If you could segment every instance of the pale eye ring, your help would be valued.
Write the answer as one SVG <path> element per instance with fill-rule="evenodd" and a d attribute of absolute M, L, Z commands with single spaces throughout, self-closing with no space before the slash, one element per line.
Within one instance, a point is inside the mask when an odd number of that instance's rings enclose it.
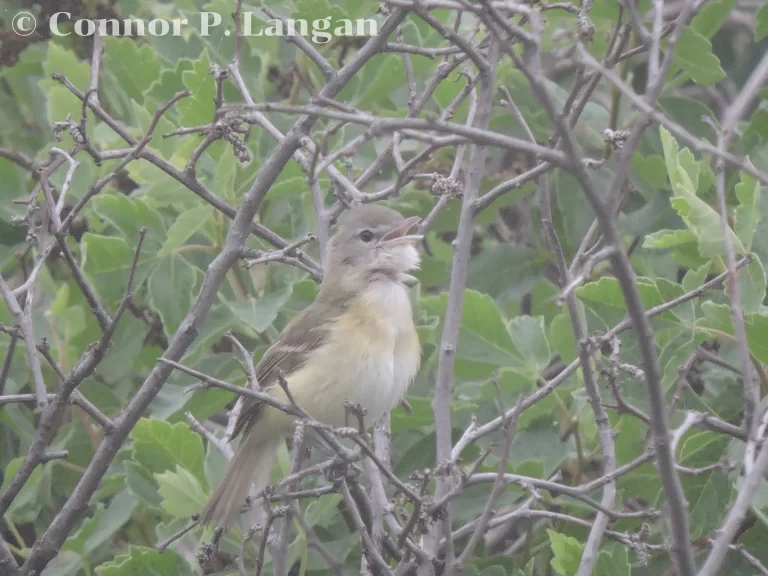
<path fill-rule="evenodd" d="M 362 241 L 368 243 L 372 241 L 374 237 L 373 231 L 366 229 L 360 232 L 359 236 Z"/>

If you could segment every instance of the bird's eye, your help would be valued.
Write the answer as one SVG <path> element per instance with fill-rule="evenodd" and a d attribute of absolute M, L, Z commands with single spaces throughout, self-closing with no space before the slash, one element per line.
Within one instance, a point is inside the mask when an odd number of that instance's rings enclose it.
<path fill-rule="evenodd" d="M 373 231 L 366 229 L 362 231 L 361 231 L 359 235 L 359 236 L 362 241 L 367 243 L 372 241 L 374 237 Z"/>

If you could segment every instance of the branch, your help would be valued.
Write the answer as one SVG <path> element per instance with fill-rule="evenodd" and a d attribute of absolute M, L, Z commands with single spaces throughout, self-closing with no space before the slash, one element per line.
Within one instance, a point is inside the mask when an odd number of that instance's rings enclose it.
<path fill-rule="evenodd" d="M 308 57 L 321 71 L 326 82 L 329 83 L 336 78 L 337 72 L 315 47 L 301 35 L 290 35 L 285 37 L 287 41 L 296 45 L 301 51 L 305 53 Z M 272 19 L 285 23 L 285 20 L 268 7 L 264 6 L 260 9 Z"/>
<path fill-rule="evenodd" d="M 8 576 L 13 576 L 17 574 L 18 566 L 14 557 L 6 542 L 0 533 L 0 569 L 2 569 L 4 574 L 8 574 Z"/>
<path fill-rule="evenodd" d="M 649 115 L 650 119 L 657 122 L 666 128 L 677 137 L 685 141 L 696 151 L 710 153 L 716 158 L 721 158 L 730 165 L 743 171 L 756 178 L 764 185 L 768 185 L 768 174 L 759 170 L 745 160 L 727 152 L 719 149 L 708 142 L 693 135 L 685 129 L 670 120 L 663 114 L 657 111 L 623 82 L 617 74 L 598 63 L 586 50 L 583 46 L 577 44 L 577 49 L 582 62 L 589 67 L 596 71 L 613 85 L 641 111 Z"/>
<path fill-rule="evenodd" d="M 297 106 L 272 103 L 259 103 L 251 105 L 225 106 L 221 108 L 221 113 L 238 114 L 244 121 L 260 124 L 260 114 L 255 116 L 252 112 L 271 111 L 318 116 L 364 125 L 370 127 L 365 139 L 373 138 L 387 132 L 401 131 L 411 137 L 429 141 L 431 136 L 416 131 L 425 130 L 461 136 L 474 144 L 495 146 L 514 151 L 519 151 L 539 156 L 561 166 L 566 160 L 561 152 L 523 140 L 476 126 L 470 127 L 434 118 L 382 118 L 360 113 L 343 112 L 313 105 Z"/>
<path fill-rule="evenodd" d="M 340 492 L 343 497 L 346 507 L 352 519 L 355 528 L 359 534 L 362 540 L 364 553 L 369 563 L 376 567 L 377 573 L 391 576 L 393 573 L 382 557 L 378 549 L 368 533 L 368 531 L 361 517 L 357 504 L 351 494 L 346 480 L 343 479 L 338 482 Z"/>
<path fill-rule="evenodd" d="M 228 461 L 233 457 L 233 451 L 229 443 L 224 440 L 218 438 L 193 416 L 191 412 L 187 411 L 185 414 L 190 429 L 212 444 L 220 454 L 222 454 Z"/>
<path fill-rule="evenodd" d="M 32 323 L 31 313 L 33 304 L 33 286 L 28 288 L 23 310 L 16 297 L 0 275 L 0 292 L 19 330 L 21 338 L 25 341 L 25 346 L 29 367 L 32 373 L 33 383 L 37 401 L 37 410 L 43 410 L 48 404 L 46 387 L 43 376 L 39 358 L 34 344 L 35 340 Z"/>
<path fill-rule="evenodd" d="M 458 559 L 454 562 L 453 570 L 458 574 L 469 559 L 484 534 L 489 521 L 495 512 L 494 508 L 498 499 L 505 487 L 506 483 L 504 478 L 511 449 L 511 445 L 515 434 L 517 422 L 517 413 L 509 420 L 504 420 L 502 424 L 502 430 L 504 437 L 504 443 L 496 477 L 490 494 L 486 502 L 485 507 L 467 544 Z M 501 393 L 497 386 L 497 394 L 500 411 L 503 417 L 505 411 L 501 402 Z M 520 395 L 518 406 L 524 397 Z"/>
<path fill-rule="evenodd" d="M 466 283 L 471 244 L 474 231 L 475 214 L 472 204 L 478 194 L 481 182 L 485 174 L 485 149 L 475 143 L 471 150 L 464 191 L 464 195 L 455 244 L 447 306 L 439 352 L 435 394 L 432 405 L 435 417 L 436 443 L 436 462 L 438 466 L 452 464 L 452 449 L 450 407 L 452 396 L 452 384 L 456 349 L 462 314 L 464 290 Z M 480 86 L 475 123 L 477 130 L 485 131 L 489 123 L 492 107 L 495 76 L 500 49 L 498 43 L 492 40 L 489 49 L 489 68 L 480 70 Z M 427 553 L 436 553 L 444 523 L 450 528 L 450 507 L 442 521 L 437 521 L 431 531 L 427 547 Z M 437 476 L 435 497 L 440 498 L 450 491 L 453 483 L 451 477 L 445 473 Z M 452 558 L 452 540 L 448 545 L 448 559 Z M 448 568 L 449 575 L 454 572 Z"/>
<path fill-rule="evenodd" d="M 139 157 L 148 161 L 166 174 L 180 183 L 199 197 L 231 219 L 235 217 L 237 210 L 209 190 L 193 176 L 177 168 L 167 161 L 144 148 Z M 120 124 L 106 113 L 102 108 L 88 101 L 85 96 L 65 77 L 60 74 L 53 78 L 60 82 L 71 92 L 93 111 L 96 116 L 105 123 L 126 142 L 133 146 L 137 145 L 138 141 L 122 128 Z M 249 232 L 278 248 L 283 248 L 289 244 L 278 235 L 260 224 L 253 223 Z M 317 265 L 304 254 L 300 253 L 299 257 L 306 264 L 318 270 Z M 114 157 L 124 157 L 131 152 L 127 151 L 118 151 Z M 101 158 L 107 158 L 108 154 L 104 153 Z"/>
<path fill-rule="evenodd" d="M 727 265 L 732 319 L 734 334 L 739 352 L 740 366 L 742 375 L 744 411 L 743 427 L 752 442 L 756 440 L 753 436 L 756 424 L 755 412 L 759 404 L 759 390 L 751 363 L 743 314 L 741 305 L 740 282 L 736 264 L 736 258 L 731 237 L 731 229 L 728 220 L 728 212 L 726 200 L 726 180 L 724 160 L 722 155 L 726 150 L 731 139 L 736 124 L 741 118 L 768 76 L 768 54 L 765 54 L 739 95 L 725 112 L 722 127 L 718 137 L 718 150 L 720 154 L 715 163 L 717 197 Z"/>
<path fill-rule="evenodd" d="M 742 524 L 743 519 L 751 503 L 753 496 L 763 480 L 763 476 L 768 470 L 768 445 L 764 444 L 757 458 L 751 471 L 745 476 L 735 501 L 718 532 L 710 553 L 697 576 L 716 576 L 728 550 Z"/>
<path fill-rule="evenodd" d="M 375 546 L 381 549 L 384 532 L 384 518 L 388 514 L 387 507 L 386 484 L 378 464 L 368 457 L 366 463 L 371 481 L 371 534 Z M 390 468 L 390 450 L 391 446 L 390 415 L 386 413 L 374 423 L 373 441 L 375 454 L 381 465 Z"/>
<path fill-rule="evenodd" d="M 15 332 L 11 334 L 8 346 L 6 349 L 2 367 L 0 370 L 0 396 L 2 396 L 12 363 L 13 357 L 19 337 Z"/>

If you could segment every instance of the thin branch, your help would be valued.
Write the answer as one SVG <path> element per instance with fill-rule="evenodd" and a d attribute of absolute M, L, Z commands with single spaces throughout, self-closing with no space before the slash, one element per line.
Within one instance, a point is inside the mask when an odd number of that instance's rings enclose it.
<path fill-rule="evenodd" d="M 744 517 L 748 510 L 755 492 L 763 481 L 763 477 L 768 469 L 768 445 L 763 445 L 752 469 L 745 477 L 734 502 L 718 532 L 710 553 L 697 576 L 716 576 L 719 572 L 722 563 L 728 550 L 732 543 L 735 536 L 742 524 Z"/>
<path fill-rule="evenodd" d="M 208 189 L 194 177 L 173 165 L 145 148 L 138 157 L 148 161 L 162 171 L 231 219 L 236 215 L 237 210 Z M 87 104 L 97 117 L 104 122 L 125 141 L 135 148 L 139 141 L 126 132 L 118 122 L 111 117 L 100 107 L 88 102 Z M 284 248 L 289 243 L 261 224 L 253 223 L 249 232 L 278 248 Z M 86 98 L 65 76 L 57 75 L 53 78 L 61 83 L 75 96 L 86 103 Z M 318 271 L 319 267 L 305 254 L 299 253 L 298 258 L 308 266 Z M 124 157 L 131 153 L 133 148 L 128 151 L 114 151 L 120 153 L 114 157 Z M 242 83 L 242 79 L 233 75 L 233 79 L 239 79 Z M 102 157 L 107 158 L 110 153 L 105 153 Z M 230 67 L 230 71 L 234 68 Z"/>
<path fill-rule="evenodd" d="M 728 285 L 730 300 L 730 305 L 734 334 L 739 352 L 740 366 L 742 375 L 744 412 L 743 427 L 752 442 L 757 440 L 752 436 L 756 423 L 755 412 L 760 401 L 758 383 L 753 376 L 754 372 L 752 367 L 741 303 L 740 282 L 732 240 L 726 198 L 726 186 L 725 163 L 722 155 L 726 150 L 732 137 L 735 126 L 744 114 L 768 76 L 768 54 L 765 54 L 740 93 L 725 113 L 721 130 L 718 136 L 718 150 L 720 154 L 715 163 L 717 199 L 728 273 Z"/>
<path fill-rule="evenodd" d="M 515 434 L 517 422 L 517 413 L 509 420 L 505 419 L 501 426 L 504 437 L 504 443 L 496 477 L 490 494 L 475 529 L 461 554 L 456 560 L 453 567 L 456 573 L 460 573 L 463 567 L 469 559 L 484 534 L 489 521 L 495 512 L 494 508 L 498 499 L 505 487 L 506 483 L 504 478 L 511 449 L 511 445 Z M 499 407 L 503 417 L 505 411 L 500 399 L 501 395 L 497 388 L 497 395 L 499 399 Z M 518 400 L 518 405 L 522 402 L 523 396 L 521 395 Z"/>
<path fill-rule="evenodd" d="M 98 25 L 93 35 L 93 45 L 91 62 L 90 79 L 88 90 L 89 96 L 89 101 L 96 105 L 99 105 L 98 91 L 101 62 L 104 51 L 101 32 L 100 34 Z"/>
<path fill-rule="evenodd" d="M 337 72 L 315 47 L 301 35 L 285 35 L 287 41 L 296 45 L 321 71 L 326 82 L 329 83 L 335 79 Z M 268 7 L 264 6 L 260 9 L 272 19 L 285 22 L 285 20 Z"/>
<path fill-rule="evenodd" d="M 46 387 L 43 376 L 39 357 L 34 343 L 35 339 L 33 330 L 31 313 L 33 305 L 33 289 L 31 285 L 28 289 L 23 309 L 2 276 L 0 276 L 0 292 L 20 332 L 20 336 L 24 339 L 29 367 L 32 373 L 32 379 L 36 396 L 38 410 L 44 409 L 48 404 Z"/>
<path fill-rule="evenodd" d="M 34 175 L 37 172 L 38 168 L 34 161 L 21 152 L 0 148 L 0 158 L 4 158 L 15 164 Z"/>
<path fill-rule="evenodd" d="M 70 187 L 75 171 L 79 165 L 79 162 L 75 160 L 72 156 L 62 149 L 56 147 L 52 147 L 51 152 L 63 156 L 69 164 L 69 166 L 55 207 L 55 212 L 59 217 L 65 205 L 65 199 Z"/>
<path fill-rule="evenodd" d="M 377 463 L 367 457 L 366 464 L 371 481 L 371 533 L 374 544 L 377 548 L 381 548 L 384 531 L 384 522 L 387 512 L 386 482 Z M 390 421 L 390 416 L 387 412 L 375 422 L 373 435 L 374 451 L 380 463 L 386 467 L 390 467 L 390 444 L 391 440 Z"/>
<path fill-rule="evenodd" d="M 12 553 L 2 535 L 0 533 L 0 569 L 3 574 L 8 574 L 8 576 L 13 576 L 17 573 L 18 565 Z"/>
<path fill-rule="evenodd" d="M 450 409 L 455 356 L 462 313 L 462 307 L 475 220 L 475 214 L 472 204 L 478 194 L 481 182 L 485 174 L 485 164 L 486 150 L 475 143 L 471 149 L 464 191 L 464 195 L 455 244 L 447 306 L 439 352 L 435 394 L 432 404 L 435 417 L 436 443 L 436 461 L 438 465 L 448 465 L 453 462 L 452 451 Z M 496 67 L 500 54 L 499 44 L 492 39 L 489 50 L 489 67 L 480 70 L 480 88 L 475 123 L 476 129 L 486 131 L 491 115 Z M 444 523 L 450 527 L 450 507 L 443 520 L 437 521 L 431 532 L 426 553 L 436 553 Z M 438 474 L 435 498 L 441 498 L 451 490 L 453 482 L 449 473 Z M 452 540 L 448 545 L 448 557 L 452 557 Z"/>
<path fill-rule="evenodd" d="M 312 529 L 307 523 L 300 509 L 295 505 L 290 505 L 294 516 L 304 532 L 307 540 L 307 544 L 317 550 L 318 552 L 338 576 L 342 576 L 344 569 L 343 564 L 336 560 L 331 553 L 318 539 L 314 534 Z"/>
<path fill-rule="evenodd" d="M 363 549 L 369 564 L 375 566 L 377 572 L 386 575 L 393 575 L 392 571 L 381 556 L 380 552 L 371 538 L 365 525 L 361 517 L 357 504 L 351 494 L 346 480 L 343 479 L 338 482 L 340 491 L 354 524 L 354 526 L 361 538 L 363 545 Z"/>
<path fill-rule="evenodd" d="M 191 412 L 187 411 L 185 414 L 190 429 L 212 444 L 220 454 L 222 454 L 228 461 L 233 455 L 233 451 L 229 443 L 217 437 L 193 416 Z"/>
<path fill-rule="evenodd" d="M 190 91 L 184 90 L 174 95 L 171 99 L 156 110 L 144 137 L 138 142 L 130 153 L 112 170 L 107 174 L 96 181 L 81 198 L 69 214 L 62 222 L 60 231 L 66 231 L 76 216 L 82 209 L 88 200 L 99 193 L 126 166 L 135 159 L 139 157 L 142 151 L 150 141 L 159 121 L 163 114 L 175 104 L 179 100 L 190 95 Z"/>
<path fill-rule="evenodd" d="M 488 75 L 496 64 L 491 56 L 487 59 L 468 41 L 452 30 L 443 25 L 440 21 L 426 11 L 424 7 L 419 3 L 414 3 L 413 8 L 416 14 L 452 44 L 460 48 L 462 52 L 470 58 L 483 76 Z"/>
<path fill-rule="evenodd" d="M 0 369 L 0 398 L 2 396 L 12 363 L 13 357 L 19 337 L 15 332 L 11 334 L 9 342 L 5 352 L 3 363 Z"/>
<path fill-rule="evenodd" d="M 599 63 L 589 54 L 583 46 L 577 44 L 577 49 L 582 62 L 597 72 L 619 90 L 625 96 L 642 112 L 649 115 L 651 119 L 668 129 L 672 134 L 688 143 L 696 151 L 712 154 L 714 158 L 720 158 L 733 167 L 742 170 L 759 180 L 763 185 L 768 185 L 768 174 L 757 169 L 750 163 L 726 151 L 722 151 L 705 140 L 698 138 L 677 124 L 673 122 L 639 96 L 628 86 L 621 79 L 617 74 Z"/>

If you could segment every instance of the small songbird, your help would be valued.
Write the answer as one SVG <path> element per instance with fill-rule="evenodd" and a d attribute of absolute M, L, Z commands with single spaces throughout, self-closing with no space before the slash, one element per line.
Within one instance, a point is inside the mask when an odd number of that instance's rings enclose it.
<path fill-rule="evenodd" d="M 407 234 L 420 218 L 405 218 L 395 210 L 380 205 L 369 204 L 352 207 L 329 242 L 324 276 L 316 300 L 290 322 L 256 367 L 259 388 L 285 404 L 289 402 L 278 376 L 283 373 L 289 391 L 298 405 L 318 422 L 336 427 L 345 425 L 346 403 L 359 404 L 365 411 L 365 425 L 369 426 L 401 401 L 420 368 L 421 350 L 413 319 L 407 284 L 413 278 L 407 274 L 420 266 L 418 246 L 423 236 Z M 280 443 L 293 434 L 295 417 L 271 406 L 246 397 L 232 437 L 243 431 L 243 437 L 220 482 L 200 516 L 200 523 L 229 529 L 238 518 L 252 485 L 259 494 L 269 483 L 271 469 Z"/>

